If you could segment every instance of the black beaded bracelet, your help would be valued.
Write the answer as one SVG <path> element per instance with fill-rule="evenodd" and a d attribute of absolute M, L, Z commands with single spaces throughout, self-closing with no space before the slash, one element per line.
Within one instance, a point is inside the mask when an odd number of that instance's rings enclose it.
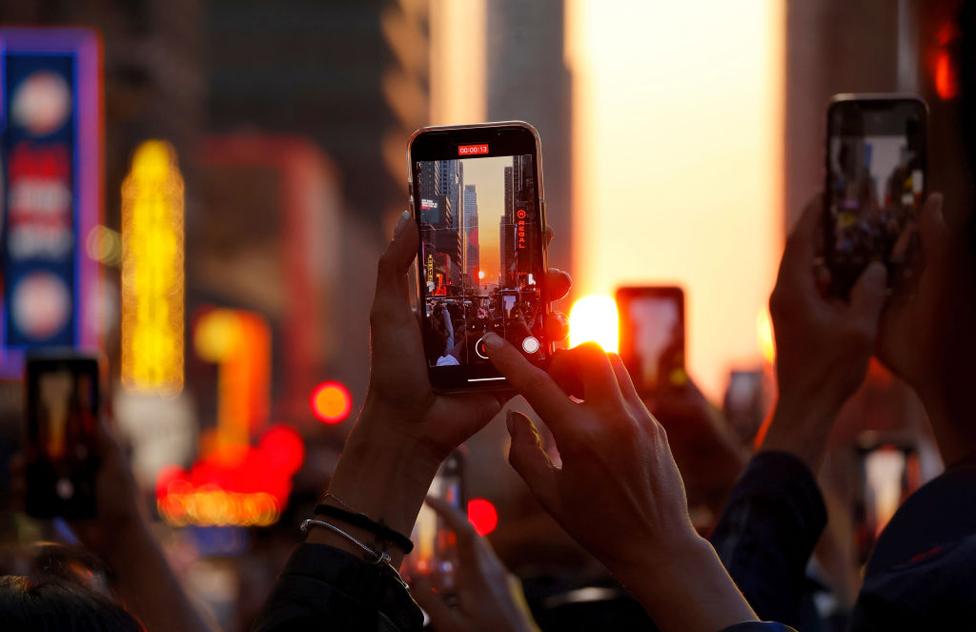
<path fill-rule="evenodd" d="M 329 504 L 321 503 L 315 506 L 315 514 L 334 518 L 342 521 L 371 533 L 384 541 L 390 542 L 406 554 L 410 553 L 414 547 L 412 541 L 406 536 L 384 525 L 373 520 L 365 514 L 349 511 Z"/>

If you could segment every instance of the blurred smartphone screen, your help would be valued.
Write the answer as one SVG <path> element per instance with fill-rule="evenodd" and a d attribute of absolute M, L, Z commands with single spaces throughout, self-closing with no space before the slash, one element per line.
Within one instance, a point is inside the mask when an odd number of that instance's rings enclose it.
<path fill-rule="evenodd" d="M 681 288 L 669 286 L 620 287 L 616 294 L 616 299 L 620 323 L 620 354 L 640 394 L 652 395 L 668 387 L 680 387 L 688 381 L 685 365 L 685 331 L 684 296 Z"/>
<path fill-rule="evenodd" d="M 927 111 L 924 102 L 910 98 L 837 97 L 832 103 L 828 112 L 826 183 L 825 257 L 830 271 L 833 291 L 840 295 L 846 295 L 864 268 L 874 260 L 887 264 L 893 284 L 911 273 L 910 258 L 914 250 L 916 222 L 925 191 L 926 179 L 926 129 Z"/>
<path fill-rule="evenodd" d="M 100 404 L 99 382 L 100 374 L 97 358 L 77 355 L 33 356 L 27 359 L 26 380 L 27 395 L 26 506 L 28 514 L 37 517 L 87 518 L 95 516 L 95 479 L 97 472 L 95 434 Z"/>
<path fill-rule="evenodd" d="M 411 536 L 415 549 L 404 560 L 403 574 L 410 580 L 420 577 L 432 577 L 435 585 L 442 591 L 451 591 L 454 587 L 454 577 L 456 562 L 455 555 L 456 539 L 454 534 L 434 510 L 425 504 L 421 508 Z M 446 501 L 460 511 L 464 512 L 464 500 L 462 474 L 462 456 L 458 453 L 453 453 L 441 466 L 430 487 L 428 496 L 439 498 Z"/>

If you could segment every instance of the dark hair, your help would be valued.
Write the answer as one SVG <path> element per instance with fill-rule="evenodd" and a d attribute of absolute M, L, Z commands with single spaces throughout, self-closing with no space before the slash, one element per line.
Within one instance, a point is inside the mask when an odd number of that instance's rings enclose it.
<path fill-rule="evenodd" d="M 142 632 L 144 628 L 134 617 L 108 598 L 78 583 L 61 578 L 39 579 L 10 575 L 0 577 L 0 629 L 13 632 Z"/>

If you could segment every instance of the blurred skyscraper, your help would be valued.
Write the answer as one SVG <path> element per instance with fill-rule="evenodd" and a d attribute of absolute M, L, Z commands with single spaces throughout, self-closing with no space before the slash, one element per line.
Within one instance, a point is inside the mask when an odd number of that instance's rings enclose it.
<path fill-rule="evenodd" d="M 322 3 L 299 0 L 216 0 L 206 3 L 207 59 L 210 66 L 210 126 L 218 131 L 235 131 L 252 126 L 267 131 L 301 133 L 317 141 L 338 164 L 344 195 L 358 214 L 377 219 L 403 209 L 407 199 L 405 149 L 408 134 L 429 121 L 427 0 L 332 0 Z"/>
<path fill-rule="evenodd" d="M 543 140 L 545 190 L 547 219 L 556 236 L 549 248 L 550 264 L 569 270 L 572 264 L 571 153 L 571 76 L 564 60 L 565 38 L 565 0 L 490 0 L 486 5 L 486 37 L 487 120 L 524 120 L 536 126 Z"/>

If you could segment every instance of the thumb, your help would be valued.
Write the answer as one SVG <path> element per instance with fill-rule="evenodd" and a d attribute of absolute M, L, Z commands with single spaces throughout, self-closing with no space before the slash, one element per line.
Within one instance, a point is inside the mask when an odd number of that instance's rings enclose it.
<path fill-rule="evenodd" d="M 876 328 L 887 294 L 887 272 L 885 266 L 879 262 L 873 262 L 862 273 L 851 293 L 850 308 L 853 317 L 861 324 L 872 331 Z"/>
<path fill-rule="evenodd" d="M 521 413 L 509 409 L 507 419 L 507 425 L 511 440 L 509 455 L 509 463 L 523 479 L 534 496 L 547 511 L 555 507 L 557 500 L 557 485 L 558 469 L 552 464 L 544 450 L 541 437 L 530 419 Z"/>

